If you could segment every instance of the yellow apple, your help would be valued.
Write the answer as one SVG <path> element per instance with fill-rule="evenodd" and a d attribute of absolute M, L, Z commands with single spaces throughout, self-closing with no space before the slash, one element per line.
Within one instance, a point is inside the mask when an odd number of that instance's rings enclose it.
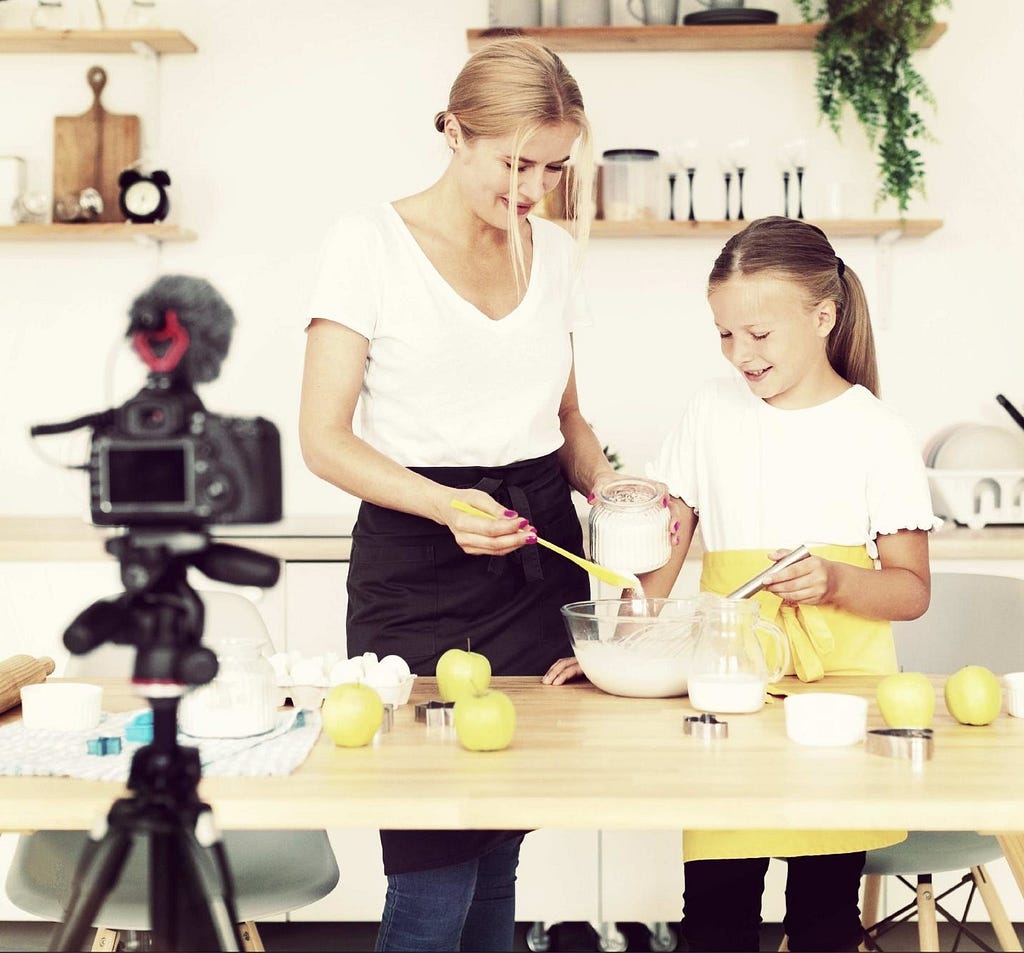
<path fill-rule="evenodd" d="M 946 706 L 950 714 L 961 724 L 978 726 L 990 724 L 998 715 L 1002 707 L 1002 689 L 1000 681 L 995 674 L 983 666 L 968 665 L 947 678 L 944 693 Z"/>
<path fill-rule="evenodd" d="M 883 719 L 889 728 L 927 728 L 931 726 L 935 707 L 935 694 L 930 681 L 924 674 L 913 672 L 903 672 L 887 676 L 879 684 L 876 691 L 876 700 Z"/>
<path fill-rule="evenodd" d="M 436 671 L 437 687 L 442 699 L 447 702 L 456 702 L 462 695 L 483 693 L 488 688 L 491 675 L 491 667 L 488 659 L 482 654 L 456 648 L 452 648 L 443 653 L 437 662 Z"/>
<path fill-rule="evenodd" d="M 515 729 L 515 711 L 512 701 L 505 693 L 495 690 L 491 690 L 478 694 L 466 694 L 459 697 L 454 706 L 454 727 L 459 741 L 466 749 L 474 751 L 492 751 L 506 748 L 512 740 Z"/>
<path fill-rule="evenodd" d="M 363 683 L 341 683 L 332 688 L 326 696 L 322 708 L 323 729 L 336 745 L 347 747 L 365 746 L 370 743 L 383 722 L 384 708 L 380 695 L 372 688 Z"/>

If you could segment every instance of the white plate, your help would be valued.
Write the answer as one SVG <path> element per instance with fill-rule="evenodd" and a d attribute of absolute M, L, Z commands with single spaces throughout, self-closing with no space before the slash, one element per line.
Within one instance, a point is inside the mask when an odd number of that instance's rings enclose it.
<path fill-rule="evenodd" d="M 1024 431 L 1020 434 L 1005 428 L 982 424 L 963 424 L 954 428 L 935 450 L 931 464 L 936 469 L 950 469 L 959 470 L 980 469 L 1015 470 L 1024 469 Z"/>

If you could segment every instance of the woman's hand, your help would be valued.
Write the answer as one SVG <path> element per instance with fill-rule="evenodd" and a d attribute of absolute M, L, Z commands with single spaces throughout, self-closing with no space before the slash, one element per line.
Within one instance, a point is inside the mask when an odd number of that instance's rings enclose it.
<path fill-rule="evenodd" d="M 468 555 L 506 555 L 525 545 L 536 544 L 537 532 L 528 520 L 509 510 L 482 491 L 471 489 L 459 489 L 445 488 L 446 501 L 442 507 L 441 517 L 452 533 L 457 543 Z M 451 499 L 459 499 L 488 514 L 488 517 L 467 514 L 451 506 Z"/>
<path fill-rule="evenodd" d="M 577 678 L 584 677 L 582 669 L 574 656 L 557 660 L 549 669 L 542 678 L 542 684 L 549 685 L 560 685 Z"/>
<path fill-rule="evenodd" d="M 819 605 L 831 602 L 836 585 L 836 575 L 839 564 L 811 555 L 772 575 L 765 586 L 766 590 L 782 598 L 784 602 L 792 604 Z M 791 550 L 779 549 L 768 554 L 769 559 L 776 562 L 788 554 Z"/>

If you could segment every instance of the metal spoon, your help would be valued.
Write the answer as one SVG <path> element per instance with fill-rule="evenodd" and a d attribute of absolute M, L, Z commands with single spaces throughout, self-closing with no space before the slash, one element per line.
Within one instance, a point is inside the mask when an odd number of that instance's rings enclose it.
<path fill-rule="evenodd" d="M 795 563 L 809 556 L 810 552 L 806 544 L 802 544 L 760 573 L 729 594 L 726 598 L 731 599 L 741 599 L 749 597 L 762 589 L 768 580 L 770 575 Z"/>

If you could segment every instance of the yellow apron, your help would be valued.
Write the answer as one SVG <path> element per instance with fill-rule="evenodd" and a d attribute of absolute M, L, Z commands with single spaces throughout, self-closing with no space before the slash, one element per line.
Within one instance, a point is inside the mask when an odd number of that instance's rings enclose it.
<path fill-rule="evenodd" d="M 786 674 L 795 674 L 803 681 L 816 681 L 828 675 L 890 674 L 898 670 L 890 623 L 869 620 L 831 606 L 786 605 L 774 594 L 762 591 L 753 597 L 758 601 L 762 618 L 774 622 L 786 633 L 791 651 L 791 663 Z M 762 857 L 781 857 L 841 853 L 875 849 L 901 842 L 907 835 L 902 831 L 725 830 L 721 831 L 687 831 L 684 836 L 684 860 Z M 726 594 L 763 570 L 768 562 L 767 550 L 708 552 L 704 554 L 700 590 Z M 872 568 L 874 563 L 863 546 L 822 546 L 811 549 L 815 556 L 864 568 Z"/>

